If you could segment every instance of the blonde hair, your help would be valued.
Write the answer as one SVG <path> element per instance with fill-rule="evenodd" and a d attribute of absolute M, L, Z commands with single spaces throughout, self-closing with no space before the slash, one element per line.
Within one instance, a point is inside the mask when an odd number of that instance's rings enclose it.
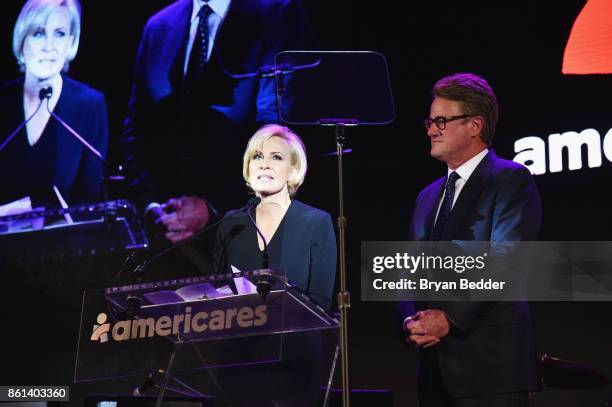
<path fill-rule="evenodd" d="M 249 164 L 253 157 L 256 151 L 260 151 L 265 143 L 272 137 L 278 137 L 284 140 L 288 143 L 291 154 L 291 164 L 298 169 L 296 173 L 290 176 L 287 183 L 290 196 L 294 196 L 300 186 L 303 182 L 307 171 L 307 165 L 306 150 L 303 142 L 296 134 L 287 127 L 275 124 L 270 124 L 262 127 L 252 136 L 248 142 L 246 150 L 243 157 L 243 177 L 249 187 Z"/>
<path fill-rule="evenodd" d="M 34 32 L 39 28 L 45 25 L 50 15 L 59 7 L 64 7 L 68 11 L 70 18 L 70 31 L 69 35 L 73 37 L 72 44 L 66 55 L 66 62 L 63 70 L 67 72 L 69 62 L 73 60 L 76 56 L 79 44 L 81 17 L 81 7 L 78 0 L 28 0 L 22 8 L 16 21 L 13 33 L 13 53 L 22 71 L 24 70 L 23 46 L 26 37 Z"/>

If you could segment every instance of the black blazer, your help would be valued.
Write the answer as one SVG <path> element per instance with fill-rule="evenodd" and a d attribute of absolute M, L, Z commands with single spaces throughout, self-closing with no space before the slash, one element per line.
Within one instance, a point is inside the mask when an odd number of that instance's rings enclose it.
<path fill-rule="evenodd" d="M 286 269 L 288 279 L 326 309 L 331 308 L 336 272 L 337 251 L 335 235 L 330 216 L 327 212 L 311 207 L 297 200 L 293 200 L 268 246 L 270 267 L 278 267 Z M 217 272 L 224 273 L 230 272 L 230 264 L 244 271 L 262 268 L 262 253 L 259 249 L 256 230 L 244 212 L 229 211 L 217 234 L 214 256 L 214 262 Z"/>
<path fill-rule="evenodd" d="M 96 202 L 100 200 L 104 166 L 102 161 L 94 155 L 51 116 L 34 150 L 29 148 L 25 126 L 0 153 L 0 173 L 5 175 L 0 180 L 0 204 L 28 195 L 32 197 L 34 205 L 41 204 L 60 206 L 51 187 L 55 184 L 69 204 L 81 202 Z M 54 111 L 59 116 L 82 137 L 106 157 L 108 148 L 108 123 L 106 103 L 103 94 L 87 86 L 63 75 L 62 91 Z M 4 85 L 0 91 L 0 142 L 4 141 L 18 126 L 24 120 L 23 97 L 23 87 L 24 79 L 20 78 Z M 47 107 L 43 103 L 42 110 Z M 44 147 L 44 152 L 38 151 Z"/>
<path fill-rule="evenodd" d="M 434 347 L 419 351 L 420 370 L 419 375 L 419 386 L 427 386 L 428 368 L 432 357 L 437 358 L 445 388 L 453 397 L 467 397 L 501 393 L 537 390 L 539 386 L 536 370 L 536 357 L 531 319 L 527 303 L 519 302 L 430 302 L 425 307 L 445 310 L 453 324 L 450 334 Z M 442 241 L 456 240 L 475 241 L 532 241 L 537 239 L 541 222 L 541 204 L 533 177 L 525 167 L 511 161 L 499 159 L 491 149 L 472 174 L 457 199 L 441 237 Z M 431 240 L 437 207 L 443 193 L 446 177 L 442 177 L 421 191 L 418 196 L 409 231 L 410 240 Z M 402 320 L 414 312 L 414 304 L 405 302 L 397 305 Z"/>
<path fill-rule="evenodd" d="M 124 130 L 123 143 L 128 175 L 144 203 L 186 194 L 204 196 L 214 205 L 220 202 L 219 209 L 224 211 L 232 207 L 224 205 L 229 200 L 236 206 L 242 197 L 243 190 L 232 187 L 241 183 L 240 174 L 231 179 L 232 169 L 241 167 L 241 154 L 233 154 L 243 149 L 247 139 L 257 125 L 278 121 L 274 78 L 260 78 L 256 76 L 236 78 L 230 76 L 256 72 L 259 68 L 273 64 L 275 55 L 282 50 L 312 48 L 312 36 L 300 0 L 232 0 L 224 20 L 217 33 L 212 53 L 201 80 L 196 84 L 187 84 L 183 72 L 193 0 L 178 0 L 151 17 L 145 26 L 138 50 L 133 86 Z"/>

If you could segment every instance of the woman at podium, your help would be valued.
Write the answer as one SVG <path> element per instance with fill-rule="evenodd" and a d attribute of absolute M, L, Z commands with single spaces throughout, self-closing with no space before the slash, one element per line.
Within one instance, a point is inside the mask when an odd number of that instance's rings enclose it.
<path fill-rule="evenodd" d="M 248 217 L 246 211 L 230 211 L 218 230 L 215 251 L 215 264 L 219 272 L 228 273 L 233 266 L 243 271 L 265 268 L 284 268 L 290 281 L 326 310 L 331 308 L 336 272 L 337 249 L 334 231 L 329 213 L 312 207 L 293 198 L 303 182 L 307 171 L 306 151 L 302 140 L 287 127 L 273 124 L 260 128 L 249 140 L 243 159 L 243 177 L 251 191 L 261 200 L 255 208 L 249 210 L 262 234 L 262 238 Z"/>
<path fill-rule="evenodd" d="M 2 86 L 0 90 L 0 173 L 4 175 L 0 184 L 0 205 L 30 196 L 32 205 L 59 206 L 63 200 L 67 204 L 99 201 L 103 174 L 103 159 L 106 155 L 108 142 L 107 110 L 104 97 L 101 93 L 66 76 L 69 64 L 76 56 L 79 44 L 80 28 L 80 5 L 77 0 L 29 0 L 23 6 L 15 24 L 13 35 L 13 52 L 23 76 Z M 90 145 L 101 157 L 97 156 L 86 144 Z"/>

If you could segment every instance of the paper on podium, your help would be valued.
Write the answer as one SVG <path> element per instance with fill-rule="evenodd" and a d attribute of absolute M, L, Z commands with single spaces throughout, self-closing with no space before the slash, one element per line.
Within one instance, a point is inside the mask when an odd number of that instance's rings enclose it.
<path fill-rule="evenodd" d="M 188 285 L 176 290 L 168 290 L 149 293 L 144 294 L 144 297 L 153 304 L 158 305 L 163 304 L 187 302 L 195 301 L 205 299 L 221 297 L 226 295 L 218 291 L 209 283 L 200 283 L 198 284 Z"/>
<path fill-rule="evenodd" d="M 233 295 L 231 288 L 226 285 L 217 289 L 209 283 L 199 283 L 182 287 L 176 290 L 166 290 L 153 292 L 142 294 L 151 304 L 156 305 L 196 301 L 206 299 L 218 298 Z M 237 290 L 237 294 L 252 294 L 257 292 L 256 286 L 250 282 L 246 277 L 235 277 L 233 279 Z"/>
<path fill-rule="evenodd" d="M 21 214 L 32 210 L 31 202 L 31 198 L 28 196 L 17 200 L 0 206 L 0 216 L 5 216 Z"/>
<path fill-rule="evenodd" d="M 44 225 L 44 216 L 34 218 L 8 221 L 0 221 L 0 232 L 7 233 L 11 233 L 29 230 L 40 230 Z M 32 209 L 31 198 L 28 196 L 0 206 L 0 217 L 7 216 L 24 214 L 25 213 L 34 211 L 43 212 L 44 208 L 38 208 Z"/>
<path fill-rule="evenodd" d="M 233 278 L 238 294 L 250 294 L 257 293 L 257 289 L 255 285 L 250 282 L 247 278 L 243 277 L 236 277 Z M 232 265 L 231 264 L 231 269 L 233 274 L 242 273 L 239 269 Z"/>

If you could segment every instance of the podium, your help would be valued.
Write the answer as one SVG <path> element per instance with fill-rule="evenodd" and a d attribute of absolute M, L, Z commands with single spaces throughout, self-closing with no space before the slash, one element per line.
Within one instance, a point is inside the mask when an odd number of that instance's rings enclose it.
<path fill-rule="evenodd" d="M 142 385 L 123 391 L 137 395 L 156 394 L 159 405 L 165 397 L 184 397 L 210 400 L 210 405 L 254 406 L 291 405 L 326 405 L 338 354 L 339 322 L 286 279 L 284 270 L 267 269 L 254 271 L 138 284 L 84 292 L 79 342 L 75 370 L 75 382 L 111 380 L 131 376 L 142 376 Z M 326 388 L 325 397 L 319 397 L 321 387 Z"/>
<path fill-rule="evenodd" d="M 0 263 L 13 266 L 21 264 L 42 264 L 68 258 L 78 258 L 108 253 L 118 253 L 133 250 L 141 250 L 147 248 L 149 244 L 134 204 L 126 200 L 117 200 L 74 206 L 69 208 L 35 209 L 31 211 L 14 215 L 0 216 Z"/>

